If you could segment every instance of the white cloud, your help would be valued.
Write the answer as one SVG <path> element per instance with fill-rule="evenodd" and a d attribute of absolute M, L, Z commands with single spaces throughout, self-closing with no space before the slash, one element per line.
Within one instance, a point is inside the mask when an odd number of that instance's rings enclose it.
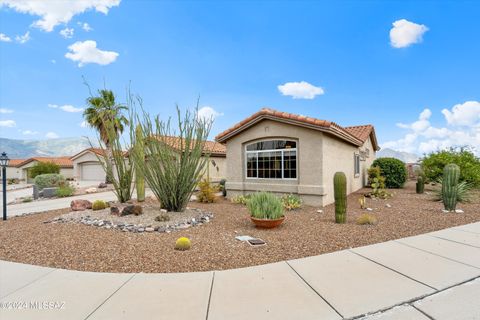
<path fill-rule="evenodd" d="M 33 25 L 47 32 L 51 32 L 56 26 L 62 23 L 68 23 L 75 15 L 80 14 L 88 10 L 94 9 L 98 12 L 105 14 L 107 14 L 109 9 L 120 4 L 120 0 L 57 0 L 53 1 L 25 0 L 0 0 L 0 7 L 5 6 L 9 7 L 18 12 L 40 17 L 40 19 L 34 22 Z"/>
<path fill-rule="evenodd" d="M 394 22 L 393 27 L 390 31 L 390 42 L 392 47 L 399 48 L 407 47 L 413 44 L 422 42 L 424 33 L 429 30 L 425 25 L 421 24 L 417 24 L 409 21 L 405 19 L 401 19 Z"/>
<path fill-rule="evenodd" d="M 50 132 L 46 133 L 45 137 L 49 139 L 54 139 L 59 138 L 59 135 L 54 132 Z"/>
<path fill-rule="evenodd" d="M 444 126 L 436 127 L 431 125 L 429 121 L 432 114 L 429 109 L 425 109 L 419 116 L 418 120 L 409 124 L 396 124 L 400 127 L 409 130 L 403 138 L 383 143 L 381 147 L 387 147 L 401 151 L 412 152 L 419 154 L 434 152 L 440 149 L 445 149 L 458 146 L 467 146 L 472 147 L 474 152 L 480 156 L 480 102 L 476 101 L 467 101 L 467 102 L 453 106 L 451 110 L 445 109 L 441 111 L 445 117 L 445 121 L 448 127 Z"/>
<path fill-rule="evenodd" d="M 14 127 L 16 126 L 16 122 L 13 120 L 0 120 L 0 127 Z"/>
<path fill-rule="evenodd" d="M 74 34 L 74 30 L 75 29 L 66 27 L 67 28 L 62 29 L 59 33 L 60 35 L 66 39 L 72 38 Z"/>
<path fill-rule="evenodd" d="M 445 117 L 449 125 L 469 126 L 480 122 L 480 102 L 476 101 L 467 101 L 462 104 L 458 104 L 452 107 L 452 111 L 445 109 L 442 110 L 442 113 Z"/>
<path fill-rule="evenodd" d="M 60 109 L 66 112 L 74 113 L 77 112 L 81 112 L 85 109 L 81 108 L 78 108 L 71 105 L 64 105 L 60 106 L 55 104 L 48 104 L 48 106 L 49 108 Z"/>
<path fill-rule="evenodd" d="M 89 32 L 93 30 L 89 24 L 85 22 L 84 23 L 80 22 L 78 22 L 78 25 L 81 26 L 81 27 L 84 31 Z"/>
<path fill-rule="evenodd" d="M 27 42 L 31 39 L 30 36 L 30 32 L 28 31 L 23 35 L 17 35 L 15 38 L 15 39 L 18 43 L 23 44 Z"/>
<path fill-rule="evenodd" d="M 88 126 L 88 125 L 87 121 L 83 121 L 78 125 L 83 128 L 89 127 Z"/>
<path fill-rule="evenodd" d="M 89 63 L 94 63 L 102 65 L 107 65 L 115 61 L 119 55 L 117 52 L 111 51 L 105 51 L 98 49 L 96 41 L 90 40 L 83 41 L 85 42 L 78 41 L 68 47 L 71 52 L 66 52 L 65 57 L 73 61 L 78 62 L 78 66 L 81 67 Z"/>
<path fill-rule="evenodd" d="M 12 39 L 3 33 L 0 33 L 0 41 L 5 42 L 11 42 L 12 40 Z"/>
<path fill-rule="evenodd" d="M 24 130 L 20 132 L 24 135 L 35 135 L 39 133 L 36 131 L 26 130 Z"/>
<path fill-rule="evenodd" d="M 224 113 L 220 113 L 213 109 L 213 108 L 209 106 L 205 106 L 201 108 L 198 111 L 197 117 L 202 120 L 214 120 L 216 117 L 224 115 L 222 114 Z"/>
<path fill-rule="evenodd" d="M 0 114 L 9 114 L 14 112 L 13 110 L 5 108 L 0 108 Z"/>
<path fill-rule="evenodd" d="M 299 82 L 288 82 L 282 85 L 277 86 L 278 90 L 285 96 L 291 96 L 295 99 L 314 99 L 318 95 L 324 95 L 324 89 L 320 87 L 317 87 L 305 81 Z"/>

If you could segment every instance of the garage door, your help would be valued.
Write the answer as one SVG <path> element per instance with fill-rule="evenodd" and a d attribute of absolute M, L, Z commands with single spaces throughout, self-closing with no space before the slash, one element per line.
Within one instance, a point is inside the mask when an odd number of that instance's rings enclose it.
<path fill-rule="evenodd" d="M 89 162 L 81 164 L 81 180 L 94 181 L 101 181 L 105 180 L 105 173 L 101 164 L 93 162 L 90 163 Z"/>

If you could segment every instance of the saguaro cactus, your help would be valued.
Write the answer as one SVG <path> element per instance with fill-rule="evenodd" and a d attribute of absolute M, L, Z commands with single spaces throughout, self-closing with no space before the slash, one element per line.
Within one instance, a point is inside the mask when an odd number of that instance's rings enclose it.
<path fill-rule="evenodd" d="M 419 194 L 423 194 L 424 192 L 424 180 L 423 176 L 419 175 L 417 178 L 416 189 L 416 193 Z"/>
<path fill-rule="evenodd" d="M 336 223 L 345 223 L 346 221 L 347 198 L 346 189 L 346 175 L 342 172 L 336 172 L 334 176 L 334 188 L 335 210 L 335 219 Z"/>
<path fill-rule="evenodd" d="M 145 200 L 145 184 L 144 177 L 142 171 L 137 168 L 135 171 L 137 200 L 137 201 L 142 202 Z M 140 126 L 137 126 L 135 131 L 136 137 L 136 144 L 135 146 L 139 159 L 144 159 L 145 150 L 144 149 L 144 139 L 142 129 Z"/>
<path fill-rule="evenodd" d="M 442 188 L 442 199 L 444 204 L 445 210 L 452 211 L 456 210 L 457 198 L 457 189 L 460 173 L 460 168 L 455 164 L 449 164 L 444 167 L 443 175 Z"/>

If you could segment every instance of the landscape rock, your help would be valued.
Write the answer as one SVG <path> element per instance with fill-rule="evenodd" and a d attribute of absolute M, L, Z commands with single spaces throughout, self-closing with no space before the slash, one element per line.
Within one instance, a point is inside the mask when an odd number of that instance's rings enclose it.
<path fill-rule="evenodd" d="M 133 214 L 135 215 L 139 215 L 143 213 L 143 208 L 139 205 L 128 205 L 122 210 L 121 215 L 122 216 Z"/>
<path fill-rule="evenodd" d="M 373 209 L 371 208 L 366 208 L 367 211 L 373 211 Z"/>
<path fill-rule="evenodd" d="M 456 209 L 455 212 L 458 213 L 464 213 L 464 211 L 460 209 Z"/>
<path fill-rule="evenodd" d="M 315 212 L 319 213 L 323 213 L 323 210 L 320 209 Z"/>
<path fill-rule="evenodd" d="M 115 206 L 111 206 L 110 209 L 110 213 L 113 215 L 120 216 L 120 212 L 119 208 Z"/>
<path fill-rule="evenodd" d="M 150 227 L 148 227 L 146 228 L 145 229 L 146 232 L 151 232 L 155 231 L 154 228 Z"/>
<path fill-rule="evenodd" d="M 101 182 L 98 186 L 98 188 L 107 188 L 107 184 L 103 182 Z"/>
<path fill-rule="evenodd" d="M 386 206 L 386 207 L 391 208 L 392 206 L 391 205 L 387 203 Z"/>
<path fill-rule="evenodd" d="M 43 197 L 48 198 L 50 198 L 55 197 L 58 189 L 58 187 L 53 187 L 49 188 L 45 188 L 41 191 L 43 191 Z"/>
<path fill-rule="evenodd" d="M 96 193 L 97 192 L 97 188 L 94 187 L 90 188 L 89 188 L 84 191 L 88 194 L 92 193 Z"/>
<path fill-rule="evenodd" d="M 70 207 L 72 211 L 82 211 L 93 208 L 92 207 L 92 203 L 90 201 L 82 199 L 78 199 L 80 200 L 75 200 L 71 201 Z"/>

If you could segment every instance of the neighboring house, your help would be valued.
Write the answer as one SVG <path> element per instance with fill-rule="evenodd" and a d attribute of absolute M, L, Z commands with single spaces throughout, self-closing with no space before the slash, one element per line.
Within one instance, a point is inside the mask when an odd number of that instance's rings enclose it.
<path fill-rule="evenodd" d="M 103 167 L 98 158 L 98 156 L 103 157 L 104 153 L 101 148 L 88 148 L 80 152 L 70 158 L 73 164 L 73 175 L 76 180 L 93 181 L 105 181 L 106 177 Z"/>
<path fill-rule="evenodd" d="M 342 171 L 347 175 L 347 194 L 357 190 L 367 185 L 367 170 L 371 165 L 379 148 L 373 125 L 342 127 L 332 122 L 273 110 L 265 108 L 218 135 L 215 140 L 226 145 L 226 152 L 228 163 L 226 174 L 228 196 L 230 197 L 262 190 L 278 193 L 291 193 L 300 195 L 305 204 L 323 206 L 334 202 L 333 187 L 333 177 L 335 172 Z"/>
<path fill-rule="evenodd" d="M 34 157 L 27 159 L 17 165 L 17 167 L 20 171 L 20 179 L 30 183 L 34 180 L 30 178 L 28 172 L 31 167 L 40 162 L 52 162 L 56 164 L 60 167 L 60 174 L 64 176 L 67 179 L 73 179 L 73 164 L 69 157 Z"/>
<path fill-rule="evenodd" d="M 105 172 L 97 156 L 103 156 L 103 152 L 101 148 L 88 148 L 75 155 L 70 158 L 73 163 L 73 174 L 75 179 L 91 181 L 105 181 Z M 224 145 L 210 141 L 205 141 L 204 154 L 210 154 L 209 163 L 207 173 L 211 181 L 217 182 L 218 181 L 225 177 L 226 165 L 226 150 Z M 177 137 L 166 137 L 166 141 L 169 146 L 178 150 L 180 147 L 180 139 Z"/>
<path fill-rule="evenodd" d="M 6 169 L 6 175 L 7 179 L 22 179 L 22 172 L 20 168 L 18 168 L 18 165 L 26 160 L 24 159 L 10 159 L 9 164 Z"/>

